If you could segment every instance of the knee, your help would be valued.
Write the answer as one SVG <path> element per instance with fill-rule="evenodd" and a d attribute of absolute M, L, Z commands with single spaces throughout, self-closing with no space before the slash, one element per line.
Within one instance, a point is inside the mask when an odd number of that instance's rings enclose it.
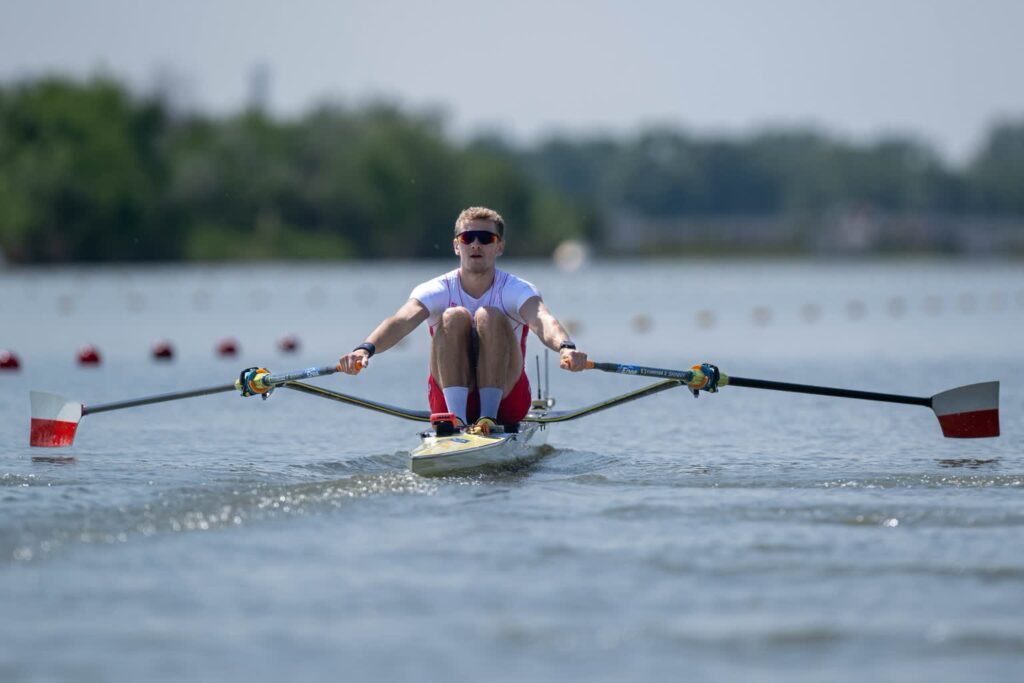
<path fill-rule="evenodd" d="M 494 307 L 480 307 L 475 314 L 475 322 L 478 332 L 482 330 L 497 330 L 510 328 L 507 318 L 500 310 Z"/>
<path fill-rule="evenodd" d="M 442 333 L 453 334 L 468 334 L 472 326 L 472 316 L 466 308 L 462 307 L 453 307 L 445 310 L 442 314 L 440 324 L 438 328 Z"/>

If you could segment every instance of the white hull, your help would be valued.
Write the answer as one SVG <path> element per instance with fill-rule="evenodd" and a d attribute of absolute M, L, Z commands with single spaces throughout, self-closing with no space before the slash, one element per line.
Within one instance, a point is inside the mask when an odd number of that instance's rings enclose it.
<path fill-rule="evenodd" d="M 437 436 L 430 432 L 424 434 L 420 445 L 410 453 L 410 470 L 421 476 L 461 475 L 497 469 L 508 468 L 528 463 L 536 459 L 543 438 L 541 425 L 534 423 L 521 423 L 517 433 L 483 435 L 459 433 L 449 436 Z"/>

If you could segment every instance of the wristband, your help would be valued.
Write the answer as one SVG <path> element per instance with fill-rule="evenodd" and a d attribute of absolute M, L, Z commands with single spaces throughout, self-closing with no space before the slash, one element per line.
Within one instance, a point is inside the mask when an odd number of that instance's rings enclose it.
<path fill-rule="evenodd" d="M 368 358 L 373 356 L 376 352 L 376 348 L 375 345 L 369 342 L 364 342 L 353 349 L 353 351 L 363 350 L 368 353 Z"/>
<path fill-rule="evenodd" d="M 564 349 L 576 350 L 576 345 L 572 342 L 567 340 L 560 343 L 559 348 L 559 352 Z"/>

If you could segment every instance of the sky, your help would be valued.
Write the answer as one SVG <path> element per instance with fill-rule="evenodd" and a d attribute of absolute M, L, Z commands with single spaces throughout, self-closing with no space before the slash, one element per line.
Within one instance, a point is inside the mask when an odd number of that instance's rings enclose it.
<path fill-rule="evenodd" d="M 293 3 L 225 0 L 158 2 L 147 0 L 0 0 L 0 80 L 5 82 L 52 73 L 86 76 L 97 73 L 117 76 L 141 91 L 152 90 L 157 82 L 172 83 L 186 107 L 219 114 L 238 111 L 250 101 L 254 73 L 262 67 L 269 76 L 268 105 L 273 115 L 295 116 L 326 100 L 356 104 L 380 96 L 414 109 L 445 111 L 451 132 L 458 136 L 495 131 L 524 144 L 555 132 L 579 135 L 632 133 L 644 126 L 668 124 L 703 134 L 742 135 L 773 126 L 810 126 L 861 143 L 894 133 L 914 135 L 957 164 L 968 159 L 995 120 L 1024 117 L 1024 3 L 1013 0 L 772 0 L 490 1 L 307 0 Z"/>

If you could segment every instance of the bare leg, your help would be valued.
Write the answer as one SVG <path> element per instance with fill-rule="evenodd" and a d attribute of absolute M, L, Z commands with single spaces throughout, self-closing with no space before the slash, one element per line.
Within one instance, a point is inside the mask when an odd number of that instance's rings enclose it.
<path fill-rule="evenodd" d="M 523 359 L 510 323 L 505 315 L 500 310 L 490 307 L 484 307 L 477 310 L 475 316 L 476 328 L 480 344 L 476 376 L 478 387 L 496 387 L 502 389 L 502 397 L 507 396 L 519 379 L 523 368 Z"/>
<path fill-rule="evenodd" d="M 469 352 L 472 328 L 472 317 L 465 307 L 454 307 L 446 310 L 434 332 L 432 342 L 430 371 L 436 383 L 442 388 L 454 386 L 469 387 L 471 382 L 472 375 L 469 363 Z"/>

